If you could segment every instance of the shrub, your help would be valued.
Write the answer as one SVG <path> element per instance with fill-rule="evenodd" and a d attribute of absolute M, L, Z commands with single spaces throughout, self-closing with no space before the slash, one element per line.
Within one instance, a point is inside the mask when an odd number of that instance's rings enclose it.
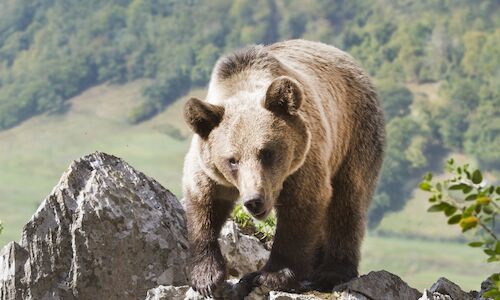
<path fill-rule="evenodd" d="M 428 201 L 432 204 L 427 211 L 431 212 L 441 212 L 445 214 L 448 219 L 448 224 L 460 226 L 463 232 L 474 231 L 475 240 L 467 244 L 471 247 L 482 248 L 487 257 L 487 262 L 492 263 L 496 263 L 500 262 L 500 242 L 498 238 L 499 230 L 495 227 L 500 211 L 500 186 L 490 185 L 483 177 L 481 171 L 477 169 L 471 172 L 468 165 L 460 166 L 456 166 L 452 158 L 447 163 L 447 170 L 451 173 L 452 177 L 441 182 L 433 182 L 431 172 L 426 175 L 420 185 L 421 189 L 432 194 Z M 490 276 L 490 279 L 493 284 L 483 297 L 491 297 L 495 299 L 500 299 L 500 273 L 496 273 Z"/>

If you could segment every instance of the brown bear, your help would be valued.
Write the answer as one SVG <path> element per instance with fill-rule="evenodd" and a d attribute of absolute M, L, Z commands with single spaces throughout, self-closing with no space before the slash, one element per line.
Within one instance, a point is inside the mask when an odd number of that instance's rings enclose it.
<path fill-rule="evenodd" d="M 226 279 L 226 267 L 217 240 L 221 229 L 235 204 L 240 201 L 255 219 L 265 219 L 274 208 L 278 222 L 269 260 L 262 269 L 245 276 L 241 282 L 248 284 L 264 285 L 274 290 L 297 290 L 303 287 L 330 291 L 335 285 L 357 276 L 360 257 L 360 247 L 364 233 L 366 215 L 376 184 L 383 158 L 384 136 L 384 118 L 375 90 L 367 74 L 356 64 L 351 56 L 336 48 L 322 43 L 299 40 L 292 40 L 265 46 L 261 45 L 251 46 L 221 58 L 214 68 L 205 102 L 191 97 L 185 105 L 184 118 L 195 134 L 185 161 L 183 187 L 187 210 L 188 230 L 192 253 L 191 285 L 204 295 L 210 296 Z"/>

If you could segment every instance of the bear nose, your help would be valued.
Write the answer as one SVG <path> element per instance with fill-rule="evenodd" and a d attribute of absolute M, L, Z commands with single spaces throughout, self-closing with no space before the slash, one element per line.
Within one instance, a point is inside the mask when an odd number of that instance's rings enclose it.
<path fill-rule="evenodd" d="M 257 214 L 261 213 L 263 209 L 264 203 L 261 196 L 260 195 L 256 195 L 254 196 L 249 198 L 248 200 L 244 201 L 244 205 L 248 210 L 249 212 L 253 214 Z"/>

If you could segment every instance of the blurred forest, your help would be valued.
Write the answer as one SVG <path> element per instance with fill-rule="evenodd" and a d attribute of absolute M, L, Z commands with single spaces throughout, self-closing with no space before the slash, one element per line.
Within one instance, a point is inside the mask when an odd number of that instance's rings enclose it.
<path fill-rule="evenodd" d="M 335 1 L 317 0 L 292 1 L 288 0 L 213 0 L 209 1 L 143 0 L 0 0 L 0 129 L 10 128 L 37 114 L 63 114 L 66 109 L 66 100 L 93 86 L 104 83 L 122 84 L 140 79 L 149 79 L 149 84 L 142 91 L 145 101 L 138 102 L 128 113 L 129 123 L 140 123 L 161 112 L 174 101 L 193 88 L 206 86 L 214 63 L 224 53 L 251 43 L 271 43 L 282 39 L 303 38 L 332 44 L 352 54 L 373 77 L 386 112 L 388 140 L 384 167 L 371 211 L 370 224 L 376 226 L 387 211 L 401 210 L 409 193 L 416 185 L 424 171 L 441 167 L 440 161 L 449 152 L 464 153 L 476 158 L 484 170 L 498 170 L 500 165 L 500 2 L 496 0 L 473 1 L 461 0 L 416 1 L 404 0 L 339 0 Z M 411 92 L 410 87 L 415 84 L 436 84 L 439 101 Z"/>

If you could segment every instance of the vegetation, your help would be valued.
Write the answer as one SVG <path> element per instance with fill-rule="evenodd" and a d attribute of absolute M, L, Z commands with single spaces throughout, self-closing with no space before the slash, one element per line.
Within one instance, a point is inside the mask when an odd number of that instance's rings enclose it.
<path fill-rule="evenodd" d="M 250 43 L 267 43 L 290 38 L 305 38 L 333 44 L 351 53 L 373 76 L 380 92 L 387 118 L 387 154 L 375 200 L 370 213 L 370 226 L 376 226 L 387 211 L 401 210 L 417 179 L 430 165 L 450 151 L 464 152 L 477 158 L 483 168 L 498 169 L 500 162 L 500 111 L 499 99 L 500 17 L 498 1 L 488 0 L 477 2 L 468 0 L 418 1 L 393 0 L 389 1 L 342 1 L 308 0 L 306 5 L 296 0 L 216 0 L 212 1 L 144 0 L 71 1 L 51 0 L 36 1 L 13 0 L 0 3 L 0 129 L 9 128 L 35 115 L 43 113 L 60 114 L 67 110 L 67 100 L 92 86 L 103 83 L 124 83 L 145 78 L 150 82 L 142 91 L 143 98 L 127 110 L 128 121 L 135 124 L 147 120 L 156 115 L 191 88 L 206 85 L 213 65 L 221 54 Z M 418 98 L 407 89 L 409 83 L 440 82 L 439 94 L 440 104 Z"/>
<path fill-rule="evenodd" d="M 463 233 L 472 230 L 477 230 L 475 240 L 467 244 L 471 247 L 481 247 L 488 258 L 487 262 L 492 263 L 496 263 L 500 262 L 500 241 L 497 236 L 500 231 L 494 226 L 499 222 L 500 208 L 500 186 L 489 185 L 483 178 L 481 171 L 477 169 L 470 173 L 468 165 L 460 166 L 455 166 L 453 158 L 447 162 L 447 170 L 452 173 L 453 177 L 441 182 L 432 183 L 432 174 L 428 172 L 420 186 L 421 189 L 432 193 L 428 201 L 432 204 L 427 211 L 432 212 L 443 212 L 448 219 L 448 224 L 460 226 Z M 496 299 L 500 299 L 500 273 L 495 273 L 489 277 L 492 283 L 490 289 L 482 296 Z"/>
<path fill-rule="evenodd" d="M 276 227 L 277 221 L 276 217 L 273 212 L 267 219 L 263 221 L 259 221 L 252 218 L 241 206 L 242 205 L 237 205 L 231 214 L 231 218 L 245 233 L 253 235 L 263 242 L 271 241 L 274 235 Z"/>

